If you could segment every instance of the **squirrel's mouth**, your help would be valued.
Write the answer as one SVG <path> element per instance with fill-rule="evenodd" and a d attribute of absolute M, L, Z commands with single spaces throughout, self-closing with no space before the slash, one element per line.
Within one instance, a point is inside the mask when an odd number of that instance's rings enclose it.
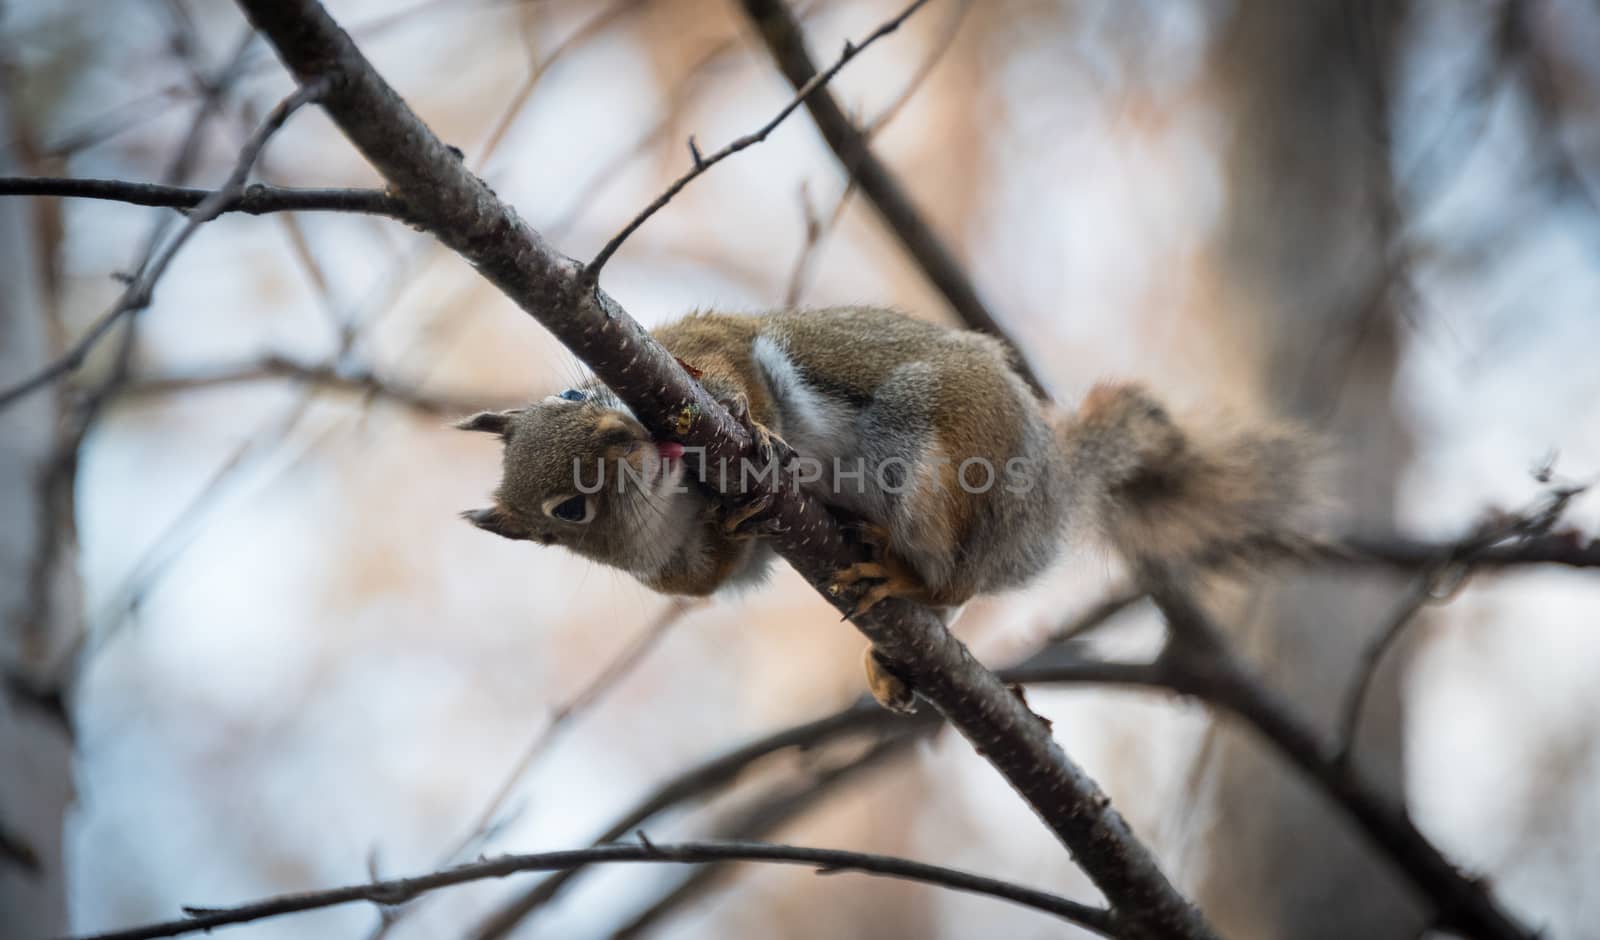
<path fill-rule="evenodd" d="M 655 442 L 657 455 L 666 469 L 670 470 L 680 464 L 685 449 L 682 444 L 670 441 Z"/>
<path fill-rule="evenodd" d="M 636 449 L 635 465 L 645 473 L 645 480 L 653 494 L 657 496 L 676 486 L 683 476 L 685 466 L 683 458 L 685 448 L 681 443 L 666 441 L 650 441 L 647 445 Z"/>

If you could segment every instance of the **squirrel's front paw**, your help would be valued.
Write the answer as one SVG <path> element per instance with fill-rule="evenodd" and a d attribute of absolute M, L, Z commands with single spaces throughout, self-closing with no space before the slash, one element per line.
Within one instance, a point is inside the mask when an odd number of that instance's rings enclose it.
<path fill-rule="evenodd" d="M 742 426 L 755 442 L 757 455 L 762 465 L 762 471 L 774 463 L 787 463 L 788 458 L 792 453 L 792 448 L 777 434 L 751 416 L 748 399 L 741 391 L 729 399 L 719 399 L 729 412 L 731 417 Z"/>
<path fill-rule="evenodd" d="M 863 651 L 863 662 L 868 688 L 875 700 L 886 709 L 902 714 L 912 714 L 916 711 L 915 693 L 905 681 L 891 671 L 887 663 L 871 645 Z"/>

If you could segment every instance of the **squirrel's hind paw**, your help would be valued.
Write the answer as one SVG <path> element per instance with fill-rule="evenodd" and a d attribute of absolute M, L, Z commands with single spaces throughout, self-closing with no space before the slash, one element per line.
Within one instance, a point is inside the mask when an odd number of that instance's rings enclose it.
<path fill-rule="evenodd" d="M 911 566 L 885 549 L 875 553 L 876 559 L 852 564 L 835 572 L 827 587 L 828 594 L 838 596 L 864 582 L 875 582 L 862 593 L 846 618 L 861 616 L 886 599 L 894 597 L 925 605 L 933 605 L 938 603 L 927 585 Z"/>
<path fill-rule="evenodd" d="M 916 709 L 915 693 L 906 682 L 891 672 L 887 664 L 871 645 L 863 650 L 863 663 L 868 689 L 876 701 L 885 708 L 900 714 L 913 714 Z"/>

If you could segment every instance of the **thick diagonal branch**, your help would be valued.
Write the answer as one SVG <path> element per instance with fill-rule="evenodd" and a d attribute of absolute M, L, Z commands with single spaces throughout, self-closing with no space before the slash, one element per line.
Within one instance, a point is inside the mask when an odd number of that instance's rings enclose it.
<path fill-rule="evenodd" d="M 707 465 L 733 465 L 755 456 L 751 437 L 618 305 L 597 288 L 585 288 L 581 265 L 555 250 L 498 199 L 406 105 L 315 0 L 239 0 L 300 82 L 331 82 L 323 104 L 330 116 L 428 228 L 585 361 L 633 410 L 651 432 L 705 450 Z M 1062 840 L 1112 905 L 1123 933 L 1148 936 L 1210 937 L 1210 927 L 1174 888 L 1094 782 L 1066 757 L 1046 726 L 925 609 L 890 600 L 855 624 L 1009 781 Z M 821 504 L 781 481 L 761 479 L 753 495 L 771 497 L 776 549 L 818 589 L 853 556 L 838 524 Z"/>

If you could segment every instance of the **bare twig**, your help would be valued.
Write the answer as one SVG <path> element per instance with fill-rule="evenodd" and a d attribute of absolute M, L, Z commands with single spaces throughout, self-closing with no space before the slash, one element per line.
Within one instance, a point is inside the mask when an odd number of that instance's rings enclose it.
<path fill-rule="evenodd" d="M 1109 592 L 1106 596 L 1074 618 L 1062 624 L 1050 633 L 1046 642 L 1047 647 L 1066 643 L 1083 637 L 1102 626 L 1122 612 L 1132 607 L 1146 597 L 1145 592 L 1122 587 Z"/>
<path fill-rule="evenodd" d="M 627 862 L 700 863 L 714 861 L 755 861 L 821 867 L 830 871 L 850 871 L 927 883 L 959 891 L 993 897 L 1048 913 L 1105 935 L 1111 932 L 1113 921 L 1107 911 L 1041 891 L 940 866 L 866 853 L 760 843 L 708 843 L 614 844 L 579 850 L 499 857 L 417 877 L 384 880 L 326 890 L 279 896 L 230 908 L 185 908 L 190 916 L 183 919 L 94 935 L 81 940 L 150 940 L 212 930 L 219 927 L 356 902 L 395 905 L 440 888 L 524 872 L 559 870 L 595 864 Z"/>
<path fill-rule="evenodd" d="M 4 821 L 0 819 L 0 863 L 19 869 L 29 875 L 38 876 L 41 871 L 41 862 L 37 851 L 26 838 L 6 826 Z"/>
<path fill-rule="evenodd" d="M 703 450 L 708 467 L 757 458 L 752 436 L 572 260 L 559 254 L 488 190 L 403 102 L 320 5 L 312 0 L 238 0 L 302 83 L 338 76 L 322 102 L 329 115 L 433 233 L 550 330 L 629 406 L 649 432 Z M 886 659 L 996 767 L 1067 846 L 1116 911 L 1127 933 L 1197 938 L 1215 935 L 1198 912 L 1180 895 L 1094 782 L 1067 757 L 1040 719 L 956 640 L 931 610 L 891 599 L 852 621 Z M 766 480 L 720 483 L 748 489 L 718 494 L 729 500 L 760 499 L 767 508 L 760 516 L 777 551 L 819 591 L 858 554 L 826 507 L 790 483 Z M 841 595 L 828 600 L 846 609 L 853 598 Z"/>
<path fill-rule="evenodd" d="M 1600 568 L 1600 539 L 1586 539 L 1574 531 L 1529 538 L 1512 545 L 1493 546 L 1474 553 L 1473 566 L 1479 568 L 1503 568 L 1536 565 L 1551 565 L 1578 568 Z M 1341 544 L 1319 548 L 1317 554 L 1324 559 L 1340 563 L 1379 565 L 1404 570 L 1424 569 L 1436 563 L 1442 554 L 1447 554 L 1452 544 L 1397 537 L 1378 538 L 1350 537 Z"/>
<path fill-rule="evenodd" d="M 628 238 L 652 216 L 667 204 L 692 181 L 723 160 L 764 140 L 811 95 L 819 90 L 861 52 L 881 38 L 896 31 L 905 20 L 929 1 L 914 0 L 897 15 L 886 21 L 858 43 L 847 41 L 838 59 L 824 72 L 812 74 L 807 81 L 798 84 L 795 96 L 771 119 L 757 131 L 741 136 L 710 155 L 694 159 L 690 170 L 676 180 L 605 244 L 584 269 L 583 277 L 587 283 L 593 284 L 606 263 Z"/>
<path fill-rule="evenodd" d="M 1587 486 L 1559 486 L 1530 510 L 1502 518 L 1492 518 L 1467 537 L 1442 548 L 1431 563 L 1427 563 L 1412 587 L 1397 605 L 1395 612 L 1364 650 L 1356 668 L 1354 681 L 1341 709 L 1336 760 L 1342 763 L 1353 759 L 1364 703 L 1370 686 L 1387 651 L 1395 644 L 1424 605 L 1454 597 L 1477 568 L 1479 556 L 1511 538 L 1521 542 L 1546 537 L 1573 499 L 1585 491 Z"/>
<path fill-rule="evenodd" d="M 845 785 L 910 753 L 912 744 L 931 732 L 931 728 L 887 736 L 861 755 L 818 771 L 805 780 L 784 782 L 755 802 L 717 825 L 713 838 L 718 841 L 765 840 L 773 833 L 802 817 Z M 610 940 L 627 940 L 644 935 L 652 928 L 734 875 L 733 867 L 725 863 L 709 863 L 695 868 L 683 881 L 611 933 Z"/>
<path fill-rule="evenodd" d="M 298 211 L 326 211 L 371 214 L 407 220 L 407 209 L 398 198 L 379 190 L 353 189 L 311 189 L 252 184 L 220 202 L 216 209 L 216 215 L 238 212 L 254 215 Z M 96 199 L 145 206 L 195 210 L 218 192 L 201 188 L 109 179 L 63 178 L 0 178 L 0 196 L 37 196 Z"/>
<path fill-rule="evenodd" d="M 1378 673 L 1378 668 L 1386 654 L 1395 644 L 1408 626 L 1434 597 L 1432 576 L 1424 576 L 1417 579 L 1396 604 L 1390 618 L 1364 649 L 1355 669 L 1355 678 L 1341 705 L 1334 759 L 1336 763 L 1347 764 L 1353 759 L 1358 741 L 1361 720 L 1370 688 Z"/>
<path fill-rule="evenodd" d="M 1415 826 L 1405 809 L 1365 779 L 1354 767 L 1340 763 L 1308 723 L 1297 716 L 1291 704 L 1270 690 L 1228 649 L 1219 630 L 1191 596 L 1181 580 L 1169 572 L 1147 566 L 1141 579 L 1168 621 L 1169 637 L 1165 651 L 1151 667 L 1157 684 L 1198 697 L 1235 715 L 1267 740 L 1359 827 L 1420 895 L 1432 902 L 1435 926 L 1490 940 L 1532 940 L 1535 935 L 1499 906 L 1483 882 L 1462 873 Z"/>
<path fill-rule="evenodd" d="M 64 691 L 59 685 L 42 683 L 37 677 L 8 669 L 0 673 L 0 684 L 6 696 L 12 703 L 32 710 L 56 727 L 66 739 L 71 740 L 74 735 L 72 719 Z"/>
<path fill-rule="evenodd" d="M 741 0 L 742 5 L 785 77 L 798 89 L 817 127 L 852 180 L 875 207 L 910 256 L 967 327 L 998 337 L 1010 345 L 1017 370 L 1041 398 L 1049 397 L 1041 381 L 983 301 L 961 265 L 923 217 L 892 172 L 872 153 L 868 136 L 858 129 L 826 89 L 810 95 L 819 74 L 806 46 L 798 21 L 783 0 Z M 828 77 L 837 67 L 821 75 Z"/>
<path fill-rule="evenodd" d="M 235 366 L 223 366 L 177 375 L 158 375 L 134 380 L 120 393 L 133 399 L 283 379 L 318 388 L 351 392 L 393 403 L 426 415 L 450 416 L 482 408 L 490 396 L 468 394 L 436 395 L 376 374 L 363 368 L 304 363 L 281 356 L 270 355 L 260 360 Z"/>
<path fill-rule="evenodd" d="M 94 347 L 123 317 L 148 307 L 156 284 L 178 252 L 200 226 L 221 214 L 230 201 L 240 197 L 251 169 L 270 138 L 297 109 L 322 96 L 332 82 L 323 79 L 302 86 L 276 106 L 246 144 L 230 177 L 222 187 L 204 197 L 189 215 L 187 222 L 131 283 L 117 303 L 93 325 L 66 354 L 33 376 L 0 393 L 0 409 L 80 367 Z"/>

